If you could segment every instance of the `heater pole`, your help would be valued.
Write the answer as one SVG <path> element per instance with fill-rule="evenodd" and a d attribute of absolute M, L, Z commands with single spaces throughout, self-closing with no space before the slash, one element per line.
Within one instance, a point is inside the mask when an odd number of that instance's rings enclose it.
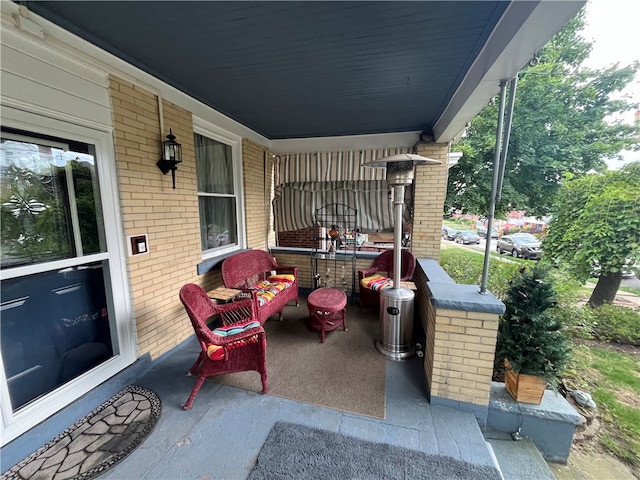
<path fill-rule="evenodd" d="M 397 289 L 400 288 L 401 264 L 401 238 L 403 226 L 402 219 L 405 185 L 396 185 L 393 187 L 394 199 L 395 225 L 394 232 L 394 281 L 393 288 Z"/>

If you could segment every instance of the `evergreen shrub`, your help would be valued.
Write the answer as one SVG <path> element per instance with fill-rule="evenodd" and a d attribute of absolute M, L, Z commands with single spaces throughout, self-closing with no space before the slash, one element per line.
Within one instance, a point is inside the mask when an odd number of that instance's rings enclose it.
<path fill-rule="evenodd" d="M 532 269 L 522 268 L 519 274 L 513 278 L 503 299 L 506 309 L 499 322 L 496 355 L 509 361 L 515 373 L 520 373 L 542 377 L 553 385 L 557 384 L 559 375 L 567 364 L 570 357 L 569 341 L 562 330 L 562 324 L 554 314 L 553 308 L 556 302 L 556 294 L 548 274 L 548 269 L 537 263 Z"/>

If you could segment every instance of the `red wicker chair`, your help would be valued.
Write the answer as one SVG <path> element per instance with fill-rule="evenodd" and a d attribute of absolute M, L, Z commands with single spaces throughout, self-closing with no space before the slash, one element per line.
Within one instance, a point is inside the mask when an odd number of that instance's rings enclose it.
<path fill-rule="evenodd" d="M 378 273 L 382 274 L 390 278 L 393 278 L 394 269 L 393 267 L 395 254 L 393 250 L 386 250 L 376 257 L 372 266 L 368 268 L 358 271 L 358 278 L 360 306 L 370 305 L 379 306 L 379 292 L 363 287 L 361 283 L 362 279 Z M 401 260 L 400 281 L 407 281 L 411 280 L 415 269 L 416 259 L 410 251 L 403 249 L 401 253 Z"/>
<path fill-rule="evenodd" d="M 180 299 L 190 319 L 201 348 L 199 356 L 189 371 L 190 375 L 197 375 L 198 379 L 184 407 L 185 411 L 191 409 L 194 400 L 205 379 L 216 375 L 255 370 L 260 373 L 264 394 L 268 391 L 266 364 L 266 336 L 263 328 L 257 324 L 238 333 L 229 332 L 227 336 L 217 335 L 207 325 L 206 321 L 213 316 L 218 316 L 223 326 L 219 331 L 226 334 L 224 327 L 239 325 L 238 329 L 242 331 L 241 325 L 257 321 L 252 300 L 247 299 L 225 304 L 215 304 L 201 287 L 195 284 L 185 284 L 180 291 Z"/>

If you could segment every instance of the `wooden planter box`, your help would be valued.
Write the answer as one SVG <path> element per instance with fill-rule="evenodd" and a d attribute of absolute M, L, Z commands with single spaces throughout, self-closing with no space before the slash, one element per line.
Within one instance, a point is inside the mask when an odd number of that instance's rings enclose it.
<path fill-rule="evenodd" d="M 513 399 L 518 402 L 534 404 L 540 404 L 542 400 L 547 384 L 546 379 L 539 377 L 530 375 L 514 373 L 509 364 L 505 362 L 506 369 L 505 374 L 505 385 L 506 389 Z"/>

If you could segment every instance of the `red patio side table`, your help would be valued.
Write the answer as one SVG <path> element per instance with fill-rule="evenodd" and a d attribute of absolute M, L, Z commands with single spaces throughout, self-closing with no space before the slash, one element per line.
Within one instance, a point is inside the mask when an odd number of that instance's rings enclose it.
<path fill-rule="evenodd" d="M 325 343 L 325 333 L 333 330 L 342 325 L 344 331 L 347 331 L 346 320 L 345 315 L 347 300 L 345 292 L 336 288 L 324 287 L 315 290 L 308 295 L 307 304 L 309 311 L 309 323 L 312 328 L 321 332 L 321 343 Z"/>

